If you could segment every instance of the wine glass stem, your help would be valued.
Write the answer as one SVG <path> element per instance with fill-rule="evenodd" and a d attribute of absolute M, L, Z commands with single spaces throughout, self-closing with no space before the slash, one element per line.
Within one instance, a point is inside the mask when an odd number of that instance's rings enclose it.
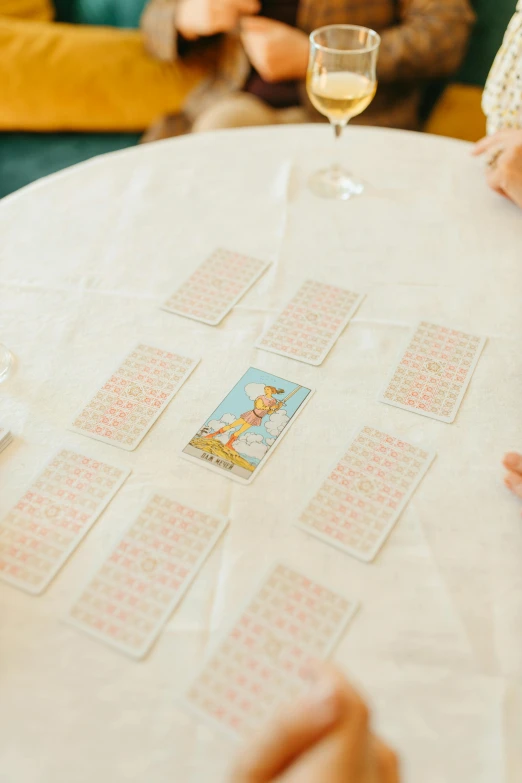
<path fill-rule="evenodd" d="M 332 172 L 335 177 L 340 177 L 341 171 L 341 166 L 338 159 L 338 149 L 339 145 L 338 140 L 340 140 L 343 130 L 347 122 L 338 122 L 332 121 L 332 125 L 334 130 L 335 146 L 335 158 L 332 167 Z"/>

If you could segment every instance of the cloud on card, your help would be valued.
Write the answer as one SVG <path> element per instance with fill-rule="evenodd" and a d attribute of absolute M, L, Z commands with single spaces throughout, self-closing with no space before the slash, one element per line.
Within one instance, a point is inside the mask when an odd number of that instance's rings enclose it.
<path fill-rule="evenodd" d="M 254 401 L 260 396 L 264 395 L 265 385 L 260 383 L 253 383 L 246 384 L 245 391 L 250 400 Z"/>
<path fill-rule="evenodd" d="M 238 438 L 234 445 L 235 449 L 239 454 L 259 460 L 263 458 L 267 451 L 268 447 L 264 440 L 262 435 L 248 432 Z"/>
<path fill-rule="evenodd" d="M 275 438 L 269 437 L 271 438 L 266 438 L 266 443 L 269 447 L 272 446 L 275 441 Z"/>
<path fill-rule="evenodd" d="M 288 415 L 285 409 L 283 408 L 265 419 L 265 427 L 268 433 L 275 438 L 277 438 L 283 430 L 289 421 Z"/>

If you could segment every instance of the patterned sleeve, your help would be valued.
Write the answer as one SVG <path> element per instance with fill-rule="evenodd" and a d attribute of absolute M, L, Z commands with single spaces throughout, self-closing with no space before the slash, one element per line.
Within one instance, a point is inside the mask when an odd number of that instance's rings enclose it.
<path fill-rule="evenodd" d="M 378 78 L 383 82 L 441 77 L 455 72 L 463 59 L 472 24 L 474 23 L 475 17 L 468 0 L 400 0 L 399 23 L 383 32 L 378 64 Z"/>
<path fill-rule="evenodd" d="M 522 129 L 522 0 L 518 1 L 517 10 L 508 27 L 501 47 L 495 59 L 487 81 L 483 95 L 482 104 L 483 110 L 487 118 L 487 130 L 490 135 L 500 130 L 512 128 Z"/>

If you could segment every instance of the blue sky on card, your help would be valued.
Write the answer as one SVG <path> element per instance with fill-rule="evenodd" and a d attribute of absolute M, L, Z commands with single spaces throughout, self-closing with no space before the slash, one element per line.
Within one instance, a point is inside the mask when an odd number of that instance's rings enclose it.
<path fill-rule="evenodd" d="M 219 420 L 226 414 L 230 414 L 237 418 L 244 412 L 253 409 L 254 401 L 249 398 L 245 390 L 247 384 L 256 383 L 271 386 L 284 390 L 284 394 L 274 395 L 274 399 L 281 401 L 299 385 L 270 373 L 253 368 L 249 368 L 218 407 L 206 420 L 206 425 L 211 421 Z M 310 393 L 310 389 L 302 386 L 284 406 L 290 420 Z M 252 427 L 248 432 L 261 434 L 264 439 L 273 437 L 268 433 L 264 425 Z"/>

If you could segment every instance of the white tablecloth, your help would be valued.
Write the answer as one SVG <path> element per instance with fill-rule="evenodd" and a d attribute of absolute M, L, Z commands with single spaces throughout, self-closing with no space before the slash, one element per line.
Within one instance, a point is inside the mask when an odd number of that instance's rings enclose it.
<path fill-rule="evenodd" d="M 401 752 L 409 783 L 519 783 L 522 779 L 522 523 L 518 502 L 503 488 L 500 461 L 504 451 L 522 445 L 521 369 L 522 214 L 485 188 L 481 168 L 461 142 L 390 131 L 350 128 L 342 144 L 343 156 L 368 183 L 366 195 L 347 204 L 318 200 L 305 189 L 306 175 L 333 155 L 329 130 L 322 126 L 230 132 L 157 144 L 97 159 L 23 190 L 0 204 L 0 339 L 17 355 L 17 371 L 0 389 L 0 419 L 17 438 L 0 457 L 0 515 L 8 509 L 50 454 L 62 443 L 133 470 L 130 479 L 46 593 L 36 599 L 0 583 L 0 780 L 4 783 L 143 783 L 201 783 L 220 781 L 232 748 L 179 709 L 176 700 L 207 650 L 273 560 L 281 559 L 362 603 L 334 656 L 371 699 L 379 729 Z M 72 598 L 128 524 L 152 487 L 231 519 L 230 527 L 145 662 L 135 663 L 61 622 Z M 371 424 L 437 450 L 437 459 L 374 564 L 367 566 L 293 528 L 294 516 L 358 424 Z M 318 389 L 312 401 L 255 482 L 246 488 L 179 458 L 180 449 L 248 365 L 258 366 Z M 203 357 L 201 364 L 135 452 L 130 454 L 65 430 L 78 407 L 138 340 Z M 375 402 L 376 395 L 411 327 L 421 318 L 486 335 L 489 339 L 455 423 L 450 426 Z M 316 368 L 251 348 L 257 336 L 306 276 L 365 292 L 368 296 L 322 367 Z M 273 261 L 272 268 L 217 329 L 159 310 L 159 303 L 217 245 Z"/>

